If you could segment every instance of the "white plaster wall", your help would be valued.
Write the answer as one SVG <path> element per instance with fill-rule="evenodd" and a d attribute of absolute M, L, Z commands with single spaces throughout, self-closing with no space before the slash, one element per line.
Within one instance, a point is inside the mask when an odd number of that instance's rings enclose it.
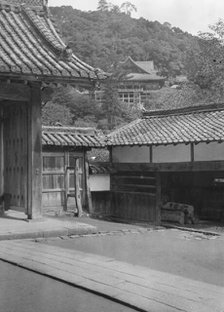
<path fill-rule="evenodd" d="M 194 160 L 197 161 L 215 161 L 224 160 L 224 143 L 222 143 L 212 142 L 207 144 L 205 143 L 200 143 L 194 146 Z"/>
<path fill-rule="evenodd" d="M 150 148 L 145 146 L 140 146 L 128 147 L 124 146 L 126 147 L 113 147 L 112 150 L 112 161 L 115 163 L 149 163 L 150 159 Z"/>
<path fill-rule="evenodd" d="M 90 187 L 90 191 L 110 191 L 110 175 L 106 174 L 108 175 L 98 174 L 100 175 L 90 175 L 89 177 Z"/>
<path fill-rule="evenodd" d="M 183 144 L 179 144 L 177 145 L 155 146 L 153 146 L 153 153 L 152 159 L 153 157 L 153 163 L 164 163 L 183 162 L 190 162 L 191 160 L 191 149 L 190 144 L 187 145 Z"/>

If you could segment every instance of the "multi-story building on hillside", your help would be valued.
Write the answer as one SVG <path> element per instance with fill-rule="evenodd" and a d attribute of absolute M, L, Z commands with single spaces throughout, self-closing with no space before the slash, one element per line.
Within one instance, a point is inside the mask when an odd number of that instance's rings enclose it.
<path fill-rule="evenodd" d="M 165 82 L 165 77 L 159 76 L 158 71 L 155 67 L 153 61 L 135 61 L 129 56 L 125 61 L 120 64 L 120 70 L 124 72 L 124 77 L 118 87 L 119 98 L 123 101 L 129 103 L 140 103 L 144 104 L 144 103 L 150 96 L 151 90 L 157 90 L 163 87 Z"/>
<path fill-rule="evenodd" d="M 166 78 L 158 75 L 158 71 L 155 66 L 153 61 L 134 61 L 130 56 L 123 62 L 121 62 L 118 71 L 120 71 L 122 78 L 118 85 L 118 91 L 119 99 L 124 102 L 129 103 L 144 104 L 150 97 L 151 91 L 161 89 L 164 85 Z M 102 103 L 103 99 L 103 86 L 101 86 L 101 89 L 95 92 L 95 99 Z"/>

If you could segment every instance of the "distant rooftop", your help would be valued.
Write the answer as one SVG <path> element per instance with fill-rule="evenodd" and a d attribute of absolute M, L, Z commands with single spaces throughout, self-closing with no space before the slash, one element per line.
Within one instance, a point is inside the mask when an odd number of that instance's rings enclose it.
<path fill-rule="evenodd" d="M 158 70 L 155 69 L 154 63 L 152 60 L 148 61 L 134 61 L 130 56 L 123 62 L 121 62 L 121 66 L 127 69 L 129 73 L 127 74 L 128 80 L 134 80 L 132 81 L 140 80 L 144 81 L 151 80 L 165 80 L 165 77 L 159 76 L 158 74 Z"/>
<path fill-rule="evenodd" d="M 135 64 L 146 72 L 149 73 L 155 72 L 156 70 L 154 64 L 154 62 L 152 61 L 134 61 Z"/>

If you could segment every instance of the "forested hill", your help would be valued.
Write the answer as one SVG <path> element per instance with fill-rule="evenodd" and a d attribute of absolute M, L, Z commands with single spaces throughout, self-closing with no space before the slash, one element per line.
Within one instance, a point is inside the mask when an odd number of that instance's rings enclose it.
<path fill-rule="evenodd" d="M 162 24 L 157 21 L 152 22 L 143 18 L 135 19 L 126 13 L 107 11 L 94 11 L 84 12 L 74 9 L 68 5 L 61 7 L 51 7 L 50 9 L 54 19 L 66 43 L 70 43 L 74 53 L 84 61 L 94 66 L 109 71 L 111 70 L 111 65 L 123 60 L 129 55 L 135 60 L 153 60 L 162 73 L 169 76 L 187 73 L 186 56 L 189 51 L 197 52 L 198 48 L 197 42 L 197 38 L 181 30 L 166 23 Z"/>

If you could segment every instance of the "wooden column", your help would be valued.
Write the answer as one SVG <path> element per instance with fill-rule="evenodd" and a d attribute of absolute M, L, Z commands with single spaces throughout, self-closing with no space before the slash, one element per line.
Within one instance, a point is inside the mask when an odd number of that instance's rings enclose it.
<path fill-rule="evenodd" d="M 109 162 L 112 163 L 113 163 L 113 156 L 112 147 L 108 147 L 109 155 Z"/>
<path fill-rule="evenodd" d="M 69 166 L 69 152 L 66 152 L 65 150 L 64 155 L 64 166 L 65 164 L 64 168 L 65 176 L 64 175 L 65 179 L 65 186 L 64 184 L 65 190 L 65 208 L 64 206 L 65 211 L 68 211 L 68 207 L 69 193 L 69 168 L 68 170 Z"/>
<path fill-rule="evenodd" d="M 153 163 L 153 146 L 151 145 L 150 144 L 149 149 L 150 158 L 149 161 L 151 163 Z"/>
<path fill-rule="evenodd" d="M 91 215 L 93 215 L 94 211 L 93 212 L 92 197 L 90 188 L 89 171 L 89 164 L 87 159 L 85 155 L 84 162 L 85 160 L 85 175 L 86 191 L 87 201 L 89 213 Z"/>
<path fill-rule="evenodd" d="M 194 143 L 191 143 L 190 147 L 191 149 L 191 162 L 194 162 Z"/>
<path fill-rule="evenodd" d="M 75 164 L 75 194 L 76 202 L 78 210 L 78 217 L 81 217 L 83 214 L 82 204 L 81 197 L 80 189 L 79 174 L 79 170 L 78 159 L 76 159 Z"/>
<path fill-rule="evenodd" d="M 155 223 L 156 225 L 160 225 L 161 223 L 161 194 L 162 196 L 161 191 L 161 174 L 160 172 L 156 172 L 156 196 L 155 219 Z"/>
<path fill-rule="evenodd" d="M 3 105 L 2 107 L 0 102 L 0 207 L 2 202 L 1 197 L 3 196 L 4 192 L 4 175 L 3 177 L 4 171 L 4 165 L 3 160 L 4 162 L 3 145 Z"/>
<path fill-rule="evenodd" d="M 36 219 L 42 217 L 42 145 L 41 138 L 42 134 L 41 119 L 41 94 L 40 83 L 31 83 L 31 100 L 28 106 L 28 210 L 27 208 L 28 219 Z"/>

